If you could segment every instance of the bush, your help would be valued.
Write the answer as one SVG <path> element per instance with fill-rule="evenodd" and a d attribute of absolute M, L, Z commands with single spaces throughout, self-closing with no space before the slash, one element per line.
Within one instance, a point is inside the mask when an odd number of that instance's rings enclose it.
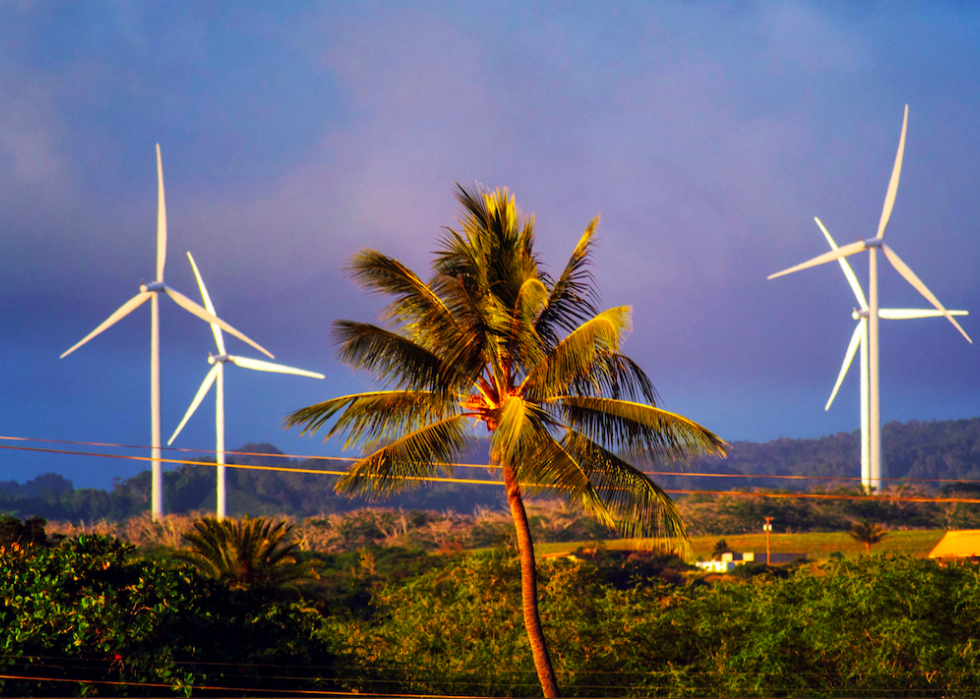
<path fill-rule="evenodd" d="M 541 561 L 541 613 L 562 691 L 569 696 L 953 696 L 976 696 L 980 686 L 980 658 L 975 640 L 980 632 L 980 573 L 976 565 L 940 567 L 934 561 L 874 556 L 835 562 L 817 571 L 808 566 L 786 573 L 786 579 L 766 575 L 714 585 L 678 586 L 655 580 L 623 589 L 602 582 L 601 568 L 588 561 Z M 345 688 L 365 691 L 505 695 L 522 695 L 535 691 L 535 675 L 522 626 L 517 561 L 508 555 L 463 558 L 456 566 L 386 586 L 376 597 L 377 612 L 373 619 L 335 622 L 338 662 L 345 668 Z"/>
<path fill-rule="evenodd" d="M 290 684 L 286 675 L 308 678 L 329 675 L 331 662 L 319 615 L 294 604 L 270 605 L 247 590 L 232 590 L 222 582 L 208 579 L 186 566 L 172 566 L 131 558 L 133 547 L 103 536 L 82 536 L 51 548 L 11 546 L 0 555 L 0 653 L 8 666 L 3 674 L 53 678 L 48 682 L 0 680 L 0 694 L 34 696 L 91 693 L 130 695 L 158 695 L 167 690 L 188 695 L 194 686 L 205 684 L 251 688 L 300 688 L 324 686 L 322 682 L 303 679 Z M 269 663 L 275 664 L 276 680 L 266 679 Z"/>

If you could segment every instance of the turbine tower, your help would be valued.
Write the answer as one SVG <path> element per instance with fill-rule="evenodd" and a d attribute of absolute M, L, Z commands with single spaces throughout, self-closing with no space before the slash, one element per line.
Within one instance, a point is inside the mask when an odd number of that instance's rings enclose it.
<path fill-rule="evenodd" d="M 869 421 L 868 340 L 868 305 L 864 294 L 851 267 L 845 258 L 839 258 L 838 261 L 861 309 L 853 311 L 852 317 L 859 322 L 853 333 L 840 371 L 831 395 L 825 407 L 825 411 L 829 409 L 845 377 L 856 352 L 860 352 L 861 482 L 866 489 L 871 487 Z M 931 309 L 883 309 L 879 308 L 879 318 L 890 319 L 909 319 L 939 317 L 943 315 L 940 311 Z M 827 240 L 832 250 L 837 250 L 838 246 L 820 220 L 815 217 L 816 222 Z M 968 316 L 968 311 L 952 310 L 948 314 L 955 316 Z"/>
<path fill-rule="evenodd" d="M 159 294 L 164 293 L 185 310 L 241 339 L 272 358 L 272 354 L 212 313 L 163 283 L 166 257 L 167 229 L 162 163 L 160 148 L 157 143 L 158 204 L 156 280 L 149 284 L 142 283 L 138 294 L 125 303 L 94 330 L 60 356 L 65 357 L 119 321 L 147 301 L 151 299 L 151 434 L 152 478 L 151 510 L 154 521 L 158 521 L 163 513 L 163 496 L 161 458 L 160 415 L 159 301 Z"/>
<path fill-rule="evenodd" d="M 227 354 L 221 328 L 215 322 L 211 324 L 218 351 L 217 357 L 209 353 L 208 363 L 214 365 L 207 374 L 184 417 L 169 440 L 168 446 L 173 442 L 200 404 L 212 385 L 217 381 L 216 404 L 216 422 L 217 498 L 217 517 L 219 521 L 226 517 L 225 459 L 224 384 L 224 365 L 229 362 L 243 368 L 276 373 L 289 374 L 324 379 L 324 375 L 273 363 Z M 198 283 L 205 306 L 208 312 L 214 315 L 215 310 L 200 273 L 190 252 L 188 256 Z"/>
<path fill-rule="evenodd" d="M 881 464 L 881 431 L 879 373 L 879 313 L 877 252 L 880 248 L 890 264 L 944 316 L 950 321 L 972 345 L 972 340 L 932 293 L 890 247 L 884 244 L 883 237 L 893 209 L 898 187 L 907 129 L 908 109 L 906 104 L 899 146 L 875 238 L 849 244 L 767 277 L 771 279 L 866 251 L 869 253 L 869 292 L 868 325 L 870 476 L 871 485 L 880 491 L 883 474 Z"/>

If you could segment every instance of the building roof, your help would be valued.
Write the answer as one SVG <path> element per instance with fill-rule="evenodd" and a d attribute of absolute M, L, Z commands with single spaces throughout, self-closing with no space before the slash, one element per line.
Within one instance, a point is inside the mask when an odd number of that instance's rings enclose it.
<path fill-rule="evenodd" d="M 980 556 L 980 530 L 960 530 L 958 531 L 948 531 L 927 556 L 930 558 L 960 558 Z"/>

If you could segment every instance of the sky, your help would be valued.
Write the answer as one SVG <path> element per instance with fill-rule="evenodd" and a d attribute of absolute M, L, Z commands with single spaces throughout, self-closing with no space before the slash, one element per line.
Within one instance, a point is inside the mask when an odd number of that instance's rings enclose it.
<path fill-rule="evenodd" d="M 65 359 L 57 358 L 155 276 L 156 143 L 162 148 L 169 233 L 166 282 L 192 299 L 200 299 L 185 252 L 194 255 L 220 316 L 272 351 L 281 363 L 324 373 L 325 381 L 227 368 L 226 379 L 227 443 L 270 442 L 290 454 L 337 454 L 339 448 L 280 427 L 289 411 L 373 385 L 334 360 L 328 329 L 336 319 L 374 320 L 381 305 L 345 276 L 344 265 L 360 247 L 378 248 L 425 275 L 441 228 L 455 223 L 454 183 L 510 188 L 523 212 L 535 214 L 539 252 L 551 271 L 560 271 L 589 220 L 601 215 L 594 272 L 605 306 L 632 304 L 634 329 L 624 348 L 650 375 L 667 409 L 689 416 L 731 441 L 815 437 L 859 428 L 857 362 L 830 411 L 823 411 L 852 333 L 854 297 L 836 263 L 767 282 L 766 277 L 828 249 L 812 217 L 819 216 L 841 245 L 875 235 L 907 103 L 911 111 L 901 181 L 886 240 L 948 308 L 972 311 L 960 324 L 980 342 L 977 236 L 980 215 L 980 6 L 967 3 L 728 2 L 594 3 L 505 2 L 49 3 L 0 1 L 0 436 L 146 445 L 150 442 L 149 308 L 141 308 Z M 980 416 L 978 350 L 943 319 L 881 322 L 882 421 L 940 420 Z M 161 299 L 163 439 L 177 426 L 206 373 L 213 342 L 208 325 Z M 143 463 L 2 450 L 0 481 L 57 471 L 84 487 L 105 487 L 146 467 Z M 174 447 L 214 449 L 213 393 L 184 428 Z M 887 265 L 880 279 L 881 306 L 920 307 L 927 303 Z M 866 288 L 867 255 L 851 259 Z M 229 338 L 229 352 L 258 356 L 245 344 Z"/>

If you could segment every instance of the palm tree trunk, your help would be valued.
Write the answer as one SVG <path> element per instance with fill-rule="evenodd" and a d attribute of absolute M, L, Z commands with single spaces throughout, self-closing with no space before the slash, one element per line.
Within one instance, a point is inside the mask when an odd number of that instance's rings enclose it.
<path fill-rule="evenodd" d="M 526 513 L 523 503 L 519 486 L 510 467 L 504 467 L 504 480 L 511 513 L 514 521 L 521 565 L 522 601 L 524 621 L 537 674 L 545 697 L 559 697 L 558 686 L 547 647 L 538 611 L 537 584 L 533 545 Z"/>

